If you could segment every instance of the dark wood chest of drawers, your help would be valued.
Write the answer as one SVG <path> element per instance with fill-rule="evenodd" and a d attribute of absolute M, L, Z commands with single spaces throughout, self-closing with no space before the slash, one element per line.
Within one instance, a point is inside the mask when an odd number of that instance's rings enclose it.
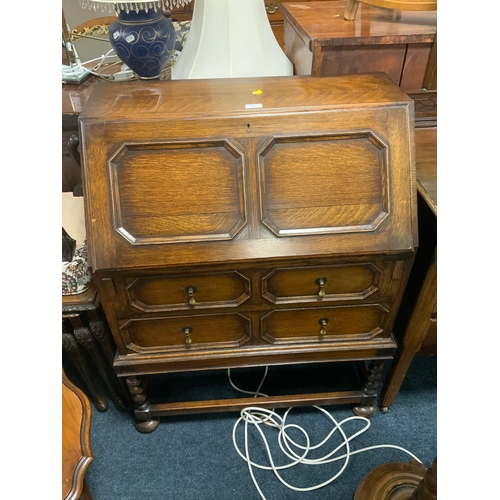
<path fill-rule="evenodd" d="M 157 416 L 200 410 L 199 405 L 149 405 L 142 376 L 167 372 L 324 361 L 374 361 L 364 373 L 366 382 L 360 391 L 337 396 L 333 392 L 318 399 L 330 402 L 352 402 L 374 407 L 374 380 L 380 377 L 380 360 L 392 358 L 396 345 L 391 331 L 417 247 L 413 102 L 384 75 L 356 75 L 345 77 L 299 77 L 128 83 L 96 87 L 79 119 L 83 164 L 83 178 L 90 265 L 117 347 L 115 370 L 126 379 L 136 404 L 137 428 L 146 433 L 157 426 Z M 213 404 L 212 409 L 236 409 L 245 399 Z M 289 399 L 282 404 L 307 404 L 308 398 Z"/>

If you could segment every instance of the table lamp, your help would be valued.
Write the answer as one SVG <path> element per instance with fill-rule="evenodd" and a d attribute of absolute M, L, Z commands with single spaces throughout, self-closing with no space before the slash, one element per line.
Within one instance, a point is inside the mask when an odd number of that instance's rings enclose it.
<path fill-rule="evenodd" d="M 175 45 L 175 31 L 170 19 L 165 16 L 163 10 L 171 5 L 178 5 L 185 0 L 153 0 L 133 2 L 129 1 L 107 0 L 81 0 L 81 5 L 94 10 L 109 11 L 111 6 L 118 16 L 109 28 L 109 37 L 111 45 L 119 58 L 143 80 L 153 79 L 159 79 L 162 71 L 173 53 Z"/>

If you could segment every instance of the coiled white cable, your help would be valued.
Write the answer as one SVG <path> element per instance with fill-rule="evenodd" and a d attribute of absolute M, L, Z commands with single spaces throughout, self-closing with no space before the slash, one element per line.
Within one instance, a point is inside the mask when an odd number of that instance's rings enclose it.
<path fill-rule="evenodd" d="M 389 448 L 401 450 L 422 464 L 421 460 L 409 451 L 399 446 L 387 444 L 372 446 L 357 450 L 351 450 L 350 444 L 352 440 L 368 430 L 371 424 L 368 418 L 356 416 L 349 417 L 339 422 L 326 410 L 318 406 L 313 406 L 328 417 L 333 424 L 333 428 L 321 442 L 315 445 L 311 445 L 311 440 L 305 429 L 295 424 L 287 424 L 286 420 L 292 408 L 288 408 L 282 417 L 273 410 L 251 406 L 242 410 L 239 418 L 234 425 L 232 435 L 234 447 L 241 458 L 246 461 L 253 482 L 262 499 L 266 499 L 255 477 L 253 468 L 272 471 L 280 482 L 292 490 L 306 492 L 321 488 L 333 482 L 344 472 L 352 455 L 380 448 Z M 283 479 L 279 473 L 280 470 L 288 469 L 299 464 L 316 465 L 322 465 L 338 461 L 343 459 L 344 462 L 340 470 L 329 479 L 321 483 L 308 487 L 298 487 L 290 484 Z M 259 433 L 265 448 L 270 465 L 262 465 L 251 460 L 250 455 L 248 441 L 249 424 L 253 424 Z M 266 438 L 261 428 L 262 425 L 276 428 L 278 432 L 278 443 L 281 450 L 291 461 L 284 465 L 276 466 Z M 306 458 L 311 451 L 321 448 L 327 443 L 337 430 L 342 437 L 342 442 L 332 451 L 317 459 Z M 365 423 L 364 427 L 348 437 L 341 427 L 349 421 L 360 421 Z M 237 387 L 231 379 L 229 369 L 228 373 L 230 384 L 237 390 L 246 394 L 252 394 L 256 396 L 267 396 L 260 391 L 268 372 L 268 366 L 256 392 L 245 391 Z M 244 421 L 245 453 L 241 451 L 237 444 L 236 435 L 238 427 Z M 286 431 L 292 428 L 299 430 L 303 435 L 306 442 L 305 446 L 298 443 L 292 439 Z M 344 446 L 346 450 L 344 454 L 335 456 Z M 293 450 L 292 446 L 301 451 L 297 452 Z"/>
<path fill-rule="evenodd" d="M 63 82 L 72 77 L 81 77 L 88 73 L 107 80 L 114 80 L 116 76 L 105 74 L 99 71 L 107 60 L 114 57 L 114 58 L 118 59 L 111 64 L 121 64 L 121 62 L 114 53 L 113 55 L 114 49 L 110 49 L 107 53 L 102 55 L 99 57 L 86 61 L 83 63 L 81 62 L 75 47 L 68 42 L 68 47 L 71 48 L 75 56 L 75 61 L 71 66 L 62 65 L 62 78 Z M 96 62 L 98 63 L 92 68 L 86 66 L 90 64 Z"/>

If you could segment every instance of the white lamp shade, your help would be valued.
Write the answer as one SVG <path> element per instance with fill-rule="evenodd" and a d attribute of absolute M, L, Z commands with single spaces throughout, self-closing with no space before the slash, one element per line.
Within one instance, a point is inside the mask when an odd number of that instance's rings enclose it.
<path fill-rule="evenodd" d="M 268 20 L 263 0 L 195 0 L 192 23 L 186 42 L 179 58 L 172 68 L 172 80 L 189 79 L 222 78 L 264 76 L 286 76 L 293 75 L 293 65 L 284 54 L 273 33 Z"/>

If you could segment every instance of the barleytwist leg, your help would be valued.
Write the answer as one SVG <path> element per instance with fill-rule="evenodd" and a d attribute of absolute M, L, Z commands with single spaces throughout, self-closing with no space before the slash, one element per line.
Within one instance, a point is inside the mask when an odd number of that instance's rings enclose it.
<path fill-rule="evenodd" d="M 134 413 L 136 419 L 135 426 L 138 431 L 142 433 L 149 433 L 155 430 L 158 426 L 160 422 L 160 418 L 152 418 L 149 411 L 150 403 L 145 392 L 146 386 L 146 381 L 143 377 L 135 376 L 126 377 L 126 383 L 135 407 Z"/>
<path fill-rule="evenodd" d="M 360 370 L 363 381 L 363 396 L 360 404 L 353 407 L 353 411 L 356 415 L 370 418 L 375 414 L 377 406 L 376 404 L 377 392 L 377 388 L 380 382 L 384 365 L 382 361 L 371 361 L 367 370 L 364 362 L 358 364 L 358 369 Z"/>

